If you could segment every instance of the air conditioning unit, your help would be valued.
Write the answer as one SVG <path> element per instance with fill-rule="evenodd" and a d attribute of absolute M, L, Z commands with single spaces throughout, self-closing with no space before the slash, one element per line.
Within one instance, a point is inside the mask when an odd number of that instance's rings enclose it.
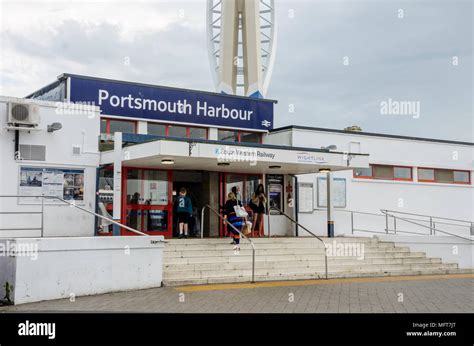
<path fill-rule="evenodd" d="M 25 103 L 16 103 L 10 102 L 8 105 L 8 114 L 7 121 L 8 125 L 14 126 L 25 127 L 37 127 L 40 122 L 39 108 L 37 105 Z"/>

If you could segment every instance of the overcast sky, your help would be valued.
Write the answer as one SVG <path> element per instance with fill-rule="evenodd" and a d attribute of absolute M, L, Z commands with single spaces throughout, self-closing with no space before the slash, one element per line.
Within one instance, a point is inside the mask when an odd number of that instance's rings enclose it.
<path fill-rule="evenodd" d="M 275 127 L 291 124 L 341 129 L 350 125 L 359 125 L 366 131 L 474 142 L 473 99 L 473 1 L 383 1 L 320 1 L 276 0 L 278 43 L 274 71 L 267 97 L 278 100 L 275 115 Z M 206 1 L 128 1 L 0 1 L 0 40 L 1 48 L 0 75 L 0 94 L 10 96 L 24 96 L 53 81 L 63 72 L 163 85 L 214 91 L 208 60 L 206 41 Z M 390 100 L 419 104 L 419 117 L 408 114 L 381 114 L 381 103 Z"/>

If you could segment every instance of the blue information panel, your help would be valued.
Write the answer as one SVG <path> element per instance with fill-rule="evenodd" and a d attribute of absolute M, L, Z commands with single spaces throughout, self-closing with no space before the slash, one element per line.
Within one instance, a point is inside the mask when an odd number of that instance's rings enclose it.
<path fill-rule="evenodd" d="M 273 128 L 273 102 L 248 98 L 239 98 L 216 94 L 210 94 L 188 90 L 174 89 L 123 82 L 71 76 L 70 91 L 70 102 L 86 102 L 100 107 L 103 115 L 118 116 L 141 119 L 150 119 L 168 122 L 189 123 L 201 125 L 258 130 L 269 130 Z"/>

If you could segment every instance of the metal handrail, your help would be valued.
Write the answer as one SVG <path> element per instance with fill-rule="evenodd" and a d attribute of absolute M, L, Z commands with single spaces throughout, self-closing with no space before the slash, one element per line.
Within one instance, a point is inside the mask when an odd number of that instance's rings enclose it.
<path fill-rule="evenodd" d="M 277 211 L 282 215 L 283 215 L 288 219 L 299 227 L 300 227 L 320 241 L 321 241 L 324 247 L 325 265 L 325 278 L 328 279 L 328 274 L 327 253 L 327 247 L 325 243 L 322 238 L 321 238 L 312 232 L 288 215 L 278 208 L 274 206 L 269 206 L 269 212 L 272 208 L 273 209 Z"/>
<path fill-rule="evenodd" d="M 395 226 L 394 232 L 422 235 L 424 234 L 422 233 L 411 232 L 398 230 L 396 228 L 396 221 L 394 215 L 391 215 L 383 213 L 382 210 L 393 213 L 398 213 L 406 215 L 411 215 L 428 217 L 428 220 L 417 218 L 412 218 L 404 217 L 406 218 L 396 217 L 402 220 L 409 222 L 408 220 L 413 221 L 425 222 L 430 224 L 430 227 L 422 225 L 419 226 L 430 229 L 430 231 L 437 231 L 444 232 L 434 226 L 439 224 L 459 227 L 463 227 L 470 228 L 474 229 L 474 222 L 464 220 L 433 216 L 429 215 L 411 213 L 395 211 L 391 210 L 381 209 L 382 214 L 378 214 L 374 213 L 349 210 L 344 209 L 340 210 L 336 209 L 335 211 L 351 213 L 351 224 L 352 234 L 355 231 L 373 233 L 388 234 L 389 229 L 388 224 L 388 217 L 394 218 Z M 373 216 L 384 217 L 387 219 L 385 233 L 381 232 L 354 229 L 353 214 L 369 215 Z M 466 223 L 470 225 L 465 225 L 436 221 L 439 219 L 448 220 Z M 314 209 L 320 211 L 326 211 L 326 209 Z M 411 222 L 414 224 L 418 225 L 417 223 Z"/>
<path fill-rule="evenodd" d="M 429 217 L 437 219 L 441 219 L 445 220 L 461 222 L 472 224 L 473 221 L 472 221 L 457 219 L 443 217 L 433 216 L 435 215 L 419 214 L 412 213 L 397 211 L 394 210 L 380 209 L 388 212 L 395 213 L 409 215 L 421 216 L 425 217 Z"/>
<path fill-rule="evenodd" d="M 201 238 L 203 238 L 204 228 L 204 214 L 206 207 L 237 232 L 245 239 L 250 242 L 250 244 L 252 248 L 252 278 L 251 283 L 255 283 L 255 247 L 253 241 L 251 240 L 247 237 L 233 225 L 217 211 L 207 204 L 202 207 L 201 214 Z"/>
<path fill-rule="evenodd" d="M 36 214 L 41 214 L 41 237 L 44 237 L 44 228 L 43 230 L 44 222 L 44 199 L 56 199 L 73 207 L 107 221 L 120 227 L 128 230 L 134 233 L 145 236 L 149 236 L 149 235 L 140 231 L 134 229 L 128 226 L 122 224 L 114 220 L 81 207 L 62 198 L 55 196 L 47 196 L 41 195 L 33 196 L 11 195 L 0 195 L 0 198 L 41 198 L 41 212 L 32 212 Z M 9 213 L 8 211 L 4 213 Z"/>
<path fill-rule="evenodd" d="M 446 231 L 443 231 L 430 225 L 430 226 L 423 225 L 412 221 L 406 218 L 390 214 L 388 213 L 391 211 L 381 209 L 381 212 L 388 217 L 390 217 L 394 218 L 394 220 L 398 219 L 403 221 L 417 225 L 421 227 L 426 228 L 431 230 L 435 230 L 442 233 L 457 237 L 465 240 L 472 241 L 474 241 L 472 239 L 463 237 Z M 408 213 L 403 213 L 406 214 Z"/>
<path fill-rule="evenodd" d="M 390 210 L 383 209 L 389 212 L 397 213 L 402 214 L 419 216 L 430 217 L 434 219 L 441 219 L 454 221 L 472 224 L 474 223 L 474 221 L 447 218 L 421 214 L 409 213 Z M 359 211 L 343 209 L 335 209 L 335 211 L 341 212 L 345 212 L 358 214 L 378 216 L 384 217 L 385 215 L 367 212 L 363 212 Z M 463 227 L 471 227 L 467 225 L 462 225 L 450 223 L 440 222 L 438 220 L 437 224 L 442 224 Z M 414 218 L 405 218 L 408 220 L 427 222 L 429 222 L 429 220 L 418 219 Z M 314 210 L 321 211 L 326 211 L 326 209 L 316 209 Z"/>

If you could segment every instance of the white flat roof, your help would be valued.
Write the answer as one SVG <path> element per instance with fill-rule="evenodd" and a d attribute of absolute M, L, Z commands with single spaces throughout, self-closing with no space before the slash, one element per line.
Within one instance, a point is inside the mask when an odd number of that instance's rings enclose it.
<path fill-rule="evenodd" d="M 267 146 L 238 145 L 207 142 L 190 142 L 182 140 L 161 139 L 153 141 L 134 145 L 122 148 L 122 165 L 132 167 L 141 167 L 184 170 L 200 170 L 224 172 L 247 173 L 301 174 L 316 173 L 322 168 L 329 168 L 334 171 L 369 167 L 368 155 L 358 154 L 349 155 L 339 152 L 326 152 L 300 148 L 286 148 Z M 101 165 L 112 164 L 114 160 L 114 151 L 102 152 L 101 159 Z M 173 165 L 162 164 L 163 159 L 175 160 Z M 219 165 L 220 161 L 229 165 Z"/>

